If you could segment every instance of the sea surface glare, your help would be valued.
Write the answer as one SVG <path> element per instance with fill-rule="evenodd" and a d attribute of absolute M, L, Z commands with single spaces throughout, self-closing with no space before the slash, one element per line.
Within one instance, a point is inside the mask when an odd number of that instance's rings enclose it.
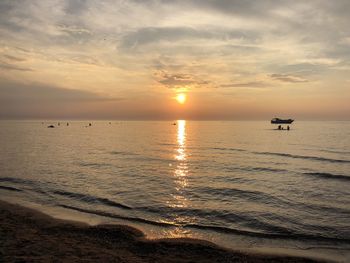
<path fill-rule="evenodd" d="M 176 121 L 174 126 L 173 122 L 135 121 L 77 121 L 66 123 L 31 121 L 0 121 L 0 199 L 32 206 L 55 216 L 72 218 L 94 223 L 122 223 L 139 227 L 151 238 L 164 237 L 192 237 L 210 240 L 226 247 L 248 249 L 279 249 L 283 252 L 297 251 L 345 261 L 350 249 L 350 122 L 309 122 L 297 121 L 291 125 L 291 130 L 278 131 L 268 121 L 222 122 Z M 55 125 L 54 130 L 46 127 L 51 124 Z"/>

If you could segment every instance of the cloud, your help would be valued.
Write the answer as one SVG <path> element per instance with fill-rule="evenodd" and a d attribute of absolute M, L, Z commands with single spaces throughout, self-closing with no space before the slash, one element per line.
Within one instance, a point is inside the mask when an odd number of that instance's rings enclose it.
<path fill-rule="evenodd" d="M 253 32 L 238 30 L 227 30 L 220 28 L 203 29 L 187 27 L 145 27 L 125 34 L 120 41 L 119 48 L 124 49 L 132 49 L 137 47 L 154 43 L 164 42 L 173 43 L 178 41 L 189 40 L 201 39 L 212 40 L 220 40 L 226 42 L 233 39 L 254 41 L 258 39 L 257 33 Z"/>
<path fill-rule="evenodd" d="M 350 60 L 350 45 L 347 43 L 343 43 L 340 39 L 339 43 L 333 43 L 333 45 L 330 45 L 324 53 L 326 57 L 334 59 L 334 61 L 339 60 Z M 349 21 L 349 25 L 350 27 L 350 23 Z"/>
<path fill-rule="evenodd" d="M 88 6 L 88 1 L 86 0 L 74 0 L 72 1 L 70 0 L 65 2 L 66 4 L 66 5 L 64 9 L 65 10 L 67 14 L 76 15 L 78 15 L 85 11 Z"/>
<path fill-rule="evenodd" d="M 281 82 L 296 83 L 303 83 L 308 82 L 308 80 L 294 75 L 286 74 L 271 74 L 270 77 L 276 80 L 283 81 Z"/>
<path fill-rule="evenodd" d="M 275 1 L 264 0 L 254 1 L 228 0 L 213 1 L 211 0 L 176 0 L 172 1 L 166 0 L 134 0 L 134 2 L 147 6 L 156 7 L 160 5 L 168 5 L 174 7 L 182 6 L 185 10 L 192 9 L 201 10 L 209 12 L 215 12 L 228 15 L 256 16 L 265 16 L 270 12 L 268 11 L 280 6 L 284 6 L 289 3 L 287 0 Z"/>
<path fill-rule="evenodd" d="M 98 94 L 92 92 L 74 89 L 68 89 L 49 85 L 34 83 L 23 83 L 11 81 L 0 80 L 0 118 L 33 118 L 37 117 L 46 118 L 68 116 L 85 116 L 97 112 L 102 109 L 107 105 L 114 104 L 122 100 L 122 98 L 109 97 Z"/>
<path fill-rule="evenodd" d="M 294 72 L 293 76 L 294 75 L 301 76 L 305 76 L 310 75 L 319 74 L 329 69 L 329 66 L 324 64 L 301 63 L 297 63 L 293 64 L 283 65 L 274 68 L 277 69 L 281 72 Z"/>
<path fill-rule="evenodd" d="M 8 81 L 0 81 L 0 97 L 2 101 L 15 101 L 27 103 L 54 102 L 52 101 L 61 102 L 96 101 L 116 100 L 114 98 L 104 97 L 98 94 L 92 92 L 74 89 L 70 89 L 58 87 L 54 86 L 35 83 L 23 84 L 23 83 Z"/>
<path fill-rule="evenodd" d="M 0 61 L 0 68 L 6 70 L 24 71 L 34 71 L 30 68 L 29 68 L 18 66 L 14 64 L 9 63 L 2 61 Z"/>
<path fill-rule="evenodd" d="M 158 82 L 169 88 L 182 88 L 188 86 L 197 87 L 202 86 L 206 86 L 210 84 L 210 82 L 205 80 L 199 80 L 196 76 L 189 74 L 182 74 L 178 73 L 172 74 L 161 71 L 163 72 L 157 73 L 154 75 L 159 78 Z"/>
<path fill-rule="evenodd" d="M 71 25 L 66 25 L 62 24 L 57 26 L 60 31 L 68 35 L 77 36 L 81 37 L 86 36 L 92 35 L 91 31 L 85 28 Z"/>
<path fill-rule="evenodd" d="M 0 84 L 3 85 L 1 78 L 26 81 L 28 85 L 20 90 L 13 86 L 11 99 L 17 103 L 18 107 L 42 105 L 50 109 L 49 101 L 59 108 L 63 105 L 85 104 L 89 102 L 103 101 L 107 97 L 93 93 L 96 88 L 114 96 L 137 97 L 150 93 L 147 87 L 157 84 L 151 93 L 156 97 L 165 94 L 164 88 L 174 89 L 185 87 L 189 89 L 205 88 L 204 92 L 196 91 L 197 96 L 204 96 L 215 87 L 222 100 L 231 100 L 233 91 L 244 96 L 244 88 L 256 88 L 256 93 L 251 89 L 247 93 L 256 95 L 260 94 L 258 88 L 271 87 L 266 93 L 272 91 L 277 84 L 286 83 L 307 83 L 313 88 L 306 91 L 301 89 L 292 96 L 301 97 L 311 90 L 317 89 L 324 93 L 320 95 L 341 94 L 343 90 L 336 82 L 343 83 L 349 74 L 350 52 L 349 44 L 350 4 L 348 0 L 327 1 L 323 0 L 311 1 L 300 0 L 290 1 L 254 0 L 250 1 L 232 0 L 132 0 L 128 1 L 102 0 L 59 0 L 53 1 L 31 0 L 0 0 Z M 61 90 L 55 86 L 64 82 L 66 86 L 90 88 L 90 93 Z M 272 96 L 291 98 L 284 90 Z M 46 80 L 48 85 L 39 85 L 34 82 Z M 46 94 L 45 89 L 53 95 Z M 264 98 L 257 96 L 256 100 Z"/>
<path fill-rule="evenodd" d="M 22 62 L 26 60 L 26 59 L 10 55 L 5 54 L 5 55 L 2 56 L 11 61 L 19 62 Z"/>
<path fill-rule="evenodd" d="M 189 85 L 195 83 L 195 82 L 190 75 L 186 74 L 170 74 L 164 73 L 161 80 L 159 80 L 159 82 L 165 85 L 170 87 L 174 86 L 185 85 Z"/>
<path fill-rule="evenodd" d="M 238 88 L 242 87 L 251 88 L 262 88 L 267 86 L 267 84 L 263 82 L 257 81 L 254 81 L 250 82 L 234 83 L 224 84 L 219 86 L 219 87 L 226 88 L 233 88 L 238 87 Z"/>

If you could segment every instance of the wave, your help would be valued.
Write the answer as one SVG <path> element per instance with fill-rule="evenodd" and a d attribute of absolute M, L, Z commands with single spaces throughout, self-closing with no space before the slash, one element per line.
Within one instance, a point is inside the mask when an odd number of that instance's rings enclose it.
<path fill-rule="evenodd" d="M 79 163 L 80 166 L 87 167 L 96 167 L 94 168 L 108 167 L 112 166 L 111 164 L 107 163 L 91 163 L 85 162 L 83 163 Z"/>
<path fill-rule="evenodd" d="M 285 172 L 289 170 L 281 169 L 266 167 L 247 167 L 246 170 L 249 171 L 257 171 L 272 172 Z"/>
<path fill-rule="evenodd" d="M 137 161 L 146 162 L 153 162 L 164 163 L 168 164 L 170 163 L 174 163 L 177 161 L 173 159 L 159 158 L 161 157 L 155 157 L 139 155 L 138 156 L 125 158 L 127 160 Z"/>
<path fill-rule="evenodd" d="M 321 178 L 328 179 L 334 179 L 346 181 L 350 181 L 350 176 L 336 174 L 320 172 L 307 172 L 309 173 L 304 173 L 302 174 L 307 175 Z"/>
<path fill-rule="evenodd" d="M 118 207 L 119 208 L 132 210 L 132 207 L 110 200 L 106 198 L 97 197 L 85 194 L 69 192 L 67 191 L 57 190 L 53 190 L 47 187 L 46 186 L 44 191 L 38 187 L 39 182 L 28 180 L 18 178 L 4 177 L 0 178 L 0 182 L 7 182 L 17 184 L 29 185 L 32 188 L 29 190 L 36 192 L 46 195 L 48 195 L 51 193 L 76 199 L 80 201 L 83 201 L 89 203 L 100 203 L 104 204 L 108 206 Z M 7 187 L 7 190 L 11 190 L 9 188 L 17 189 L 18 191 L 22 191 L 18 189 L 13 187 Z M 15 191 L 17 190 L 12 190 Z"/>
<path fill-rule="evenodd" d="M 349 151 L 345 151 L 331 150 L 325 149 L 321 149 L 317 151 L 332 153 L 341 154 L 347 154 L 345 155 L 349 154 L 350 154 L 350 153 Z"/>
<path fill-rule="evenodd" d="M 328 214 L 332 213 L 339 217 L 341 216 L 348 217 L 349 217 L 350 213 L 350 209 L 342 207 L 336 206 L 333 203 L 332 205 L 334 206 L 330 206 L 322 204 L 315 203 L 311 203 L 308 201 L 304 202 L 306 203 L 295 203 L 295 205 L 297 205 L 303 208 L 305 210 L 303 211 L 308 211 L 312 212 L 313 211 L 316 213 L 320 213 L 320 211 L 321 211 Z"/>
<path fill-rule="evenodd" d="M 167 159 L 156 157 L 148 156 L 132 152 L 122 151 L 111 151 L 110 154 L 115 155 L 122 155 L 125 160 L 141 161 L 160 162 L 168 162 L 166 163 L 174 162 L 174 160 L 172 159 Z"/>
<path fill-rule="evenodd" d="M 242 152 L 246 152 L 248 151 L 243 149 L 237 148 L 233 148 L 217 147 L 212 147 L 208 149 L 212 149 L 216 150 L 229 151 Z"/>
<path fill-rule="evenodd" d="M 260 202 L 270 204 L 278 204 L 283 203 L 289 205 L 289 202 L 287 202 L 279 198 L 259 191 L 245 190 L 234 188 L 202 187 L 198 187 L 194 189 L 199 192 L 204 193 L 211 195 L 216 195 L 221 196 L 227 198 L 238 197 L 236 198 L 244 199 L 256 202 Z"/>
<path fill-rule="evenodd" d="M 36 181 L 18 178 L 4 177 L 2 178 L 0 178 L 0 182 L 10 183 L 12 184 L 19 185 L 24 189 L 19 189 L 15 187 L 10 186 L 12 187 L 4 186 L 8 188 L 13 188 L 13 191 L 22 191 L 20 192 L 27 191 L 32 191 L 37 193 L 42 194 L 46 196 L 49 195 L 47 186 L 43 186 L 40 182 Z M 9 190 L 11 189 L 6 189 Z"/>
<path fill-rule="evenodd" d="M 90 195 L 85 194 L 75 193 L 64 191 L 56 190 L 52 192 L 55 194 L 56 194 L 69 197 L 82 201 L 89 203 L 100 203 L 104 204 L 108 206 L 118 207 L 119 208 L 131 210 L 133 208 L 124 204 L 118 203 L 114 201 L 110 200 L 106 198 L 95 197 Z"/>
<path fill-rule="evenodd" d="M 115 155 L 137 155 L 139 154 L 131 152 L 123 151 L 111 151 L 110 154 Z"/>
<path fill-rule="evenodd" d="M 31 185 L 35 184 L 35 181 L 18 178 L 6 177 L 0 177 L 0 182 L 8 182 L 18 184 L 22 184 Z"/>
<path fill-rule="evenodd" d="M 147 219 L 136 217 L 131 217 L 118 215 L 103 211 L 97 210 L 92 210 L 80 208 L 68 205 L 62 204 L 58 206 L 68 209 L 74 210 L 80 212 L 111 218 L 120 219 L 129 221 L 164 227 L 177 227 L 195 229 L 209 230 L 222 233 L 228 233 L 254 237 L 260 238 L 275 239 L 281 239 L 304 240 L 312 240 L 334 242 L 339 242 L 343 243 L 350 244 L 350 239 L 348 238 L 328 237 L 319 235 L 303 234 L 295 233 L 295 232 L 284 229 L 284 231 L 279 233 L 267 233 L 259 232 L 237 229 L 221 226 L 215 226 L 199 224 L 180 224 L 165 222 L 154 221 Z"/>
<path fill-rule="evenodd" d="M 228 200 L 232 201 L 233 198 L 244 199 L 256 203 L 261 203 L 269 205 L 273 205 L 275 207 L 280 207 L 285 210 L 288 207 L 294 209 L 298 211 L 302 208 L 305 211 L 313 211 L 316 213 L 320 213 L 320 211 L 327 211 L 327 213 L 333 213 L 338 215 L 348 215 L 350 210 L 339 207 L 335 207 L 322 205 L 308 202 L 306 203 L 300 201 L 302 200 L 288 200 L 261 192 L 257 191 L 251 191 L 233 188 L 227 188 L 201 187 L 197 188 L 196 192 L 202 193 L 210 195 L 219 196 L 224 200 Z M 242 220 L 246 222 L 248 221 L 253 222 L 256 218 L 248 217 L 244 217 L 241 213 L 238 217 L 232 214 L 227 218 L 226 215 L 222 216 L 220 210 L 217 214 L 214 210 L 209 213 L 214 216 L 225 220 L 229 219 L 229 221 L 234 220 L 234 222 L 238 222 Z M 195 215 L 201 217 L 206 215 L 201 212 L 191 210 Z M 283 220 L 291 220 L 291 218 Z M 259 222 L 257 223 L 261 226 Z M 295 222 L 299 224 L 301 223 Z"/>
<path fill-rule="evenodd" d="M 350 238 L 345 238 L 329 237 L 317 235 L 301 234 L 292 232 L 292 231 L 284 233 L 266 233 L 250 231 L 243 230 L 230 228 L 221 226 L 214 226 L 195 224 L 188 224 L 181 227 L 188 228 L 193 228 L 207 230 L 212 230 L 217 232 L 226 233 L 238 234 L 240 235 L 256 237 L 272 239 L 279 239 L 302 240 L 312 240 L 334 242 L 339 242 L 343 243 L 350 244 Z"/>
<path fill-rule="evenodd" d="M 12 191 L 21 192 L 23 191 L 19 189 L 14 187 L 4 186 L 0 186 L 0 189 Z"/>
<path fill-rule="evenodd" d="M 171 143 L 158 143 L 158 145 L 167 146 L 177 146 L 177 144 Z"/>
<path fill-rule="evenodd" d="M 236 166 L 232 167 L 228 167 L 222 168 L 229 171 L 240 171 L 257 172 L 288 172 L 288 170 L 284 169 L 273 168 L 269 167 L 254 167 L 248 166 L 244 167 L 240 166 Z"/>
<path fill-rule="evenodd" d="M 163 216 L 171 221 L 175 220 L 174 219 L 174 214 L 176 217 L 180 216 L 200 218 L 202 220 L 209 222 L 220 222 L 224 225 L 231 224 L 239 225 L 253 229 L 257 229 L 268 232 L 284 233 L 288 233 L 291 231 L 289 229 L 282 226 L 276 224 L 272 224 L 265 221 L 259 220 L 259 215 L 250 215 L 244 212 L 240 213 L 236 213 L 223 210 L 208 209 L 182 208 L 167 207 L 161 206 L 163 207 L 139 207 L 135 209 L 144 211 L 150 213 Z M 285 222 L 290 219 L 285 219 L 284 222 Z"/>
<path fill-rule="evenodd" d="M 102 211 L 98 210 L 92 210 L 74 207 L 74 206 L 65 205 L 61 204 L 62 205 L 57 205 L 64 208 L 73 210 L 90 214 L 98 215 L 100 216 L 118 219 L 121 219 L 131 221 L 153 225 L 167 227 L 171 226 L 175 226 L 174 224 L 163 222 L 154 221 L 136 217 L 131 217 L 118 215 L 107 212 Z"/>
<path fill-rule="evenodd" d="M 335 163 L 350 163 L 350 160 L 338 159 L 333 159 L 321 157 L 312 156 L 296 155 L 284 153 L 265 152 L 252 152 L 255 154 L 264 155 L 268 155 L 285 157 L 299 159 L 307 159 L 311 160 L 328 162 Z"/>

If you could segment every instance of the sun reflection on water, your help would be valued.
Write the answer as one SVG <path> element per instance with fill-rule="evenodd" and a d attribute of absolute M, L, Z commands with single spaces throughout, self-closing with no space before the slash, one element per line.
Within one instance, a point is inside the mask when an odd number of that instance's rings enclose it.
<path fill-rule="evenodd" d="M 183 147 L 185 146 L 186 134 L 186 121 L 184 120 L 179 120 L 177 121 L 178 127 L 177 136 L 177 140 L 179 147 Z"/>
<path fill-rule="evenodd" d="M 188 174 L 188 170 L 186 150 L 186 120 L 177 120 L 177 146 L 175 151 L 174 160 L 178 161 L 176 167 L 174 171 L 175 185 L 176 193 L 172 195 L 174 199 L 170 206 L 175 207 L 179 207 L 183 208 L 188 206 L 188 201 L 184 193 L 185 188 L 188 186 L 188 180 L 187 178 Z"/>
<path fill-rule="evenodd" d="M 177 120 L 177 129 L 176 146 L 175 150 L 174 159 L 176 163 L 175 169 L 173 171 L 173 178 L 174 186 L 173 191 L 171 195 L 172 198 L 166 203 L 171 207 L 175 209 L 172 214 L 173 218 L 173 223 L 178 226 L 170 231 L 166 230 L 169 237 L 191 237 L 191 232 L 181 226 L 196 222 L 196 218 L 183 212 L 190 206 L 190 201 L 188 197 L 189 185 L 189 179 L 188 181 L 189 171 L 188 156 L 186 140 L 186 120 Z"/>

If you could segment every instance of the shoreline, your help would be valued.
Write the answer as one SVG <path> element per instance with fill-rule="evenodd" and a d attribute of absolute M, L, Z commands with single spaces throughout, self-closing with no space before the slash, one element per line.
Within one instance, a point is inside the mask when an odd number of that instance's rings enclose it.
<path fill-rule="evenodd" d="M 27 262 L 55 261 L 55 260 L 75 262 L 83 261 L 92 262 L 100 261 L 135 262 L 330 262 L 330 261 L 293 256 L 287 256 L 275 254 L 251 253 L 227 249 L 208 241 L 190 238 L 183 238 L 147 239 L 144 233 L 133 227 L 123 225 L 105 224 L 93 226 L 84 223 L 54 218 L 39 211 L 19 205 L 0 200 L 0 249 L 0 261 L 5 262 L 12 262 L 20 260 Z"/>

